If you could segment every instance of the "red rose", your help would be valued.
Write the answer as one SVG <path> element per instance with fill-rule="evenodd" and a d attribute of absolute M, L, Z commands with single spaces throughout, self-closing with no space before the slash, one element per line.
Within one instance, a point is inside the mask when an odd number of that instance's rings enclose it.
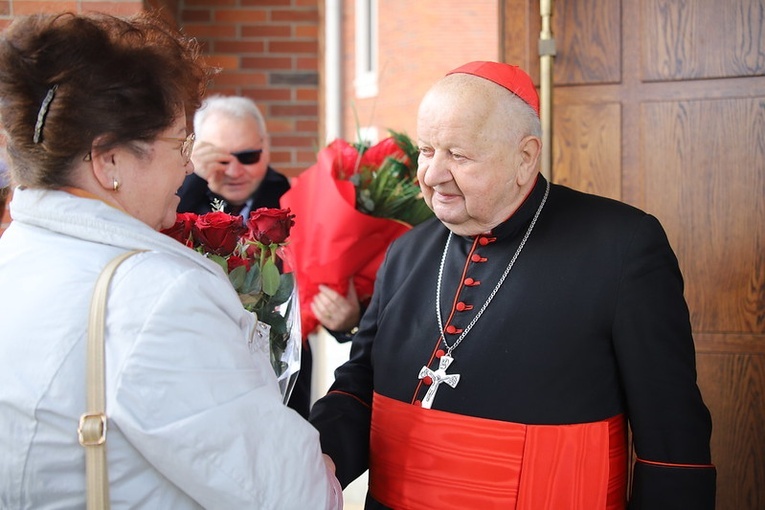
<path fill-rule="evenodd" d="M 161 232 L 184 244 L 189 247 L 194 248 L 194 241 L 192 235 L 192 228 L 197 219 L 198 215 L 196 213 L 188 212 L 186 213 L 177 213 L 176 218 L 176 222 L 172 227 L 161 230 Z"/>
<path fill-rule="evenodd" d="M 251 261 L 248 259 L 240 257 L 235 255 L 231 255 L 227 260 L 228 268 L 229 273 L 235 269 L 235 268 L 240 266 L 244 266 L 247 271 L 249 271 L 251 267 Z"/>
<path fill-rule="evenodd" d="M 346 179 L 357 172 L 359 160 L 359 154 L 356 148 L 342 139 L 336 139 L 326 147 L 326 151 L 331 153 L 333 157 L 332 164 L 332 171 L 334 176 L 340 179 Z"/>
<path fill-rule="evenodd" d="M 405 152 L 400 148 L 393 137 L 388 137 L 370 148 L 364 152 L 361 158 L 360 168 L 366 168 L 370 167 L 376 169 L 380 168 L 386 159 L 386 158 L 391 157 L 395 159 L 406 163 L 408 159 Z"/>
<path fill-rule="evenodd" d="M 219 255 L 224 257 L 230 255 L 236 247 L 240 236 L 248 230 L 242 224 L 240 216 L 233 216 L 223 212 L 217 211 L 198 216 L 193 228 L 194 235 L 207 252 Z"/>
<path fill-rule="evenodd" d="M 267 246 L 273 244 L 283 244 L 289 236 L 291 227 L 294 225 L 294 214 L 290 214 L 290 209 L 260 208 L 250 213 L 250 217 L 247 222 L 248 234 L 248 238 Z"/>

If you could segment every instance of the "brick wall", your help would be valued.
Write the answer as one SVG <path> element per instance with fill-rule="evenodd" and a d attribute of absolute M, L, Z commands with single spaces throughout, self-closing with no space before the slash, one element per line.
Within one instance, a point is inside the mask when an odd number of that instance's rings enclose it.
<path fill-rule="evenodd" d="M 314 162 L 318 143 L 319 119 L 319 0 L 179 0 L 179 23 L 187 34 L 197 37 L 202 43 L 212 63 L 222 69 L 212 85 L 209 93 L 236 94 L 250 97 L 257 103 L 265 116 L 272 140 L 271 158 L 272 166 L 289 176 L 295 176 Z"/>
<path fill-rule="evenodd" d="M 312 164 L 319 146 L 319 42 L 320 0 L 118 0 L 106 1 L 84 0 L 53 1 L 27 0 L 0 0 L 0 29 L 5 28 L 15 16 L 44 12 L 80 12 L 97 11 L 120 15 L 130 15 L 146 8 L 159 8 L 189 35 L 198 38 L 212 63 L 222 70 L 212 83 L 208 93 L 235 94 L 247 96 L 255 100 L 265 116 L 272 139 L 272 166 L 289 176 L 295 176 Z M 10 220 L 9 213 L 0 206 L 0 235 Z"/>

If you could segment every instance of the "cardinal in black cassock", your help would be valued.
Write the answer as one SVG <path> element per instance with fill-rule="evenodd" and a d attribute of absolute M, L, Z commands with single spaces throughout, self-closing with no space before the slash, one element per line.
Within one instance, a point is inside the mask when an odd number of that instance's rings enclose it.
<path fill-rule="evenodd" d="M 538 173 L 539 139 L 538 98 L 531 79 L 518 67 L 492 62 L 472 62 L 450 72 L 425 95 L 418 115 L 419 177 L 425 199 L 437 216 L 394 241 L 378 274 L 372 300 L 354 339 L 350 360 L 339 368 L 329 393 L 314 405 L 310 420 L 320 432 L 323 450 L 334 460 L 343 487 L 369 469 L 370 484 L 366 508 L 569 510 L 654 510 L 714 508 L 716 472 L 710 458 L 711 420 L 696 383 L 695 353 L 679 265 L 658 219 L 629 205 L 549 183 Z"/>

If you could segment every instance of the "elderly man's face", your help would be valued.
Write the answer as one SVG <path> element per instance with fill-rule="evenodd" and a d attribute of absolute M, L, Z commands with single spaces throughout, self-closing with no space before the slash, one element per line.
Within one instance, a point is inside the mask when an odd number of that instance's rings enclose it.
<path fill-rule="evenodd" d="M 236 118 L 215 112 L 208 118 L 200 132 L 196 133 L 198 142 L 209 142 L 230 153 L 235 153 L 262 149 L 259 162 L 250 164 L 244 163 L 235 158 L 231 158 L 223 172 L 212 174 L 208 180 L 208 186 L 210 190 L 232 203 L 244 203 L 260 185 L 266 173 L 270 158 L 270 154 L 268 142 L 260 131 L 257 122 L 251 117 Z"/>
<path fill-rule="evenodd" d="M 417 131 L 420 154 L 418 162 L 418 177 L 426 203 L 446 226 L 459 235 L 476 235 L 488 231 L 508 218 L 521 204 L 529 189 L 528 172 L 520 168 L 525 164 L 521 138 L 514 132 L 513 119 L 508 117 L 508 108 L 502 106 L 504 91 L 497 86 L 479 78 L 463 76 L 446 77 L 424 97 L 419 109 Z"/>

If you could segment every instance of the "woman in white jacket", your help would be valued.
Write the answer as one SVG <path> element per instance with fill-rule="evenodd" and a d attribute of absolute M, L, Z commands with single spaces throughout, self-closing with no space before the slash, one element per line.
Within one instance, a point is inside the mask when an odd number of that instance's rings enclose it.
<path fill-rule="evenodd" d="M 194 136 L 186 136 L 186 118 L 197 108 L 210 72 L 199 59 L 197 45 L 149 14 L 122 20 L 104 15 L 67 15 L 18 18 L 0 37 L 0 110 L 16 189 L 10 207 L 13 221 L 0 242 L 0 509 L 82 508 L 85 500 L 85 456 L 77 434 L 78 421 L 85 408 L 86 344 L 89 305 L 96 278 L 110 259 L 131 249 L 146 250 L 121 264 L 110 286 L 105 325 L 106 371 L 107 455 L 112 508 L 160 509 L 300 509 L 342 508 L 342 496 L 329 461 L 323 460 L 316 431 L 295 412 L 284 406 L 268 358 L 252 345 L 255 318 L 244 310 L 221 268 L 157 230 L 173 226 L 178 199 L 175 192 L 193 168 L 189 158 Z"/>

